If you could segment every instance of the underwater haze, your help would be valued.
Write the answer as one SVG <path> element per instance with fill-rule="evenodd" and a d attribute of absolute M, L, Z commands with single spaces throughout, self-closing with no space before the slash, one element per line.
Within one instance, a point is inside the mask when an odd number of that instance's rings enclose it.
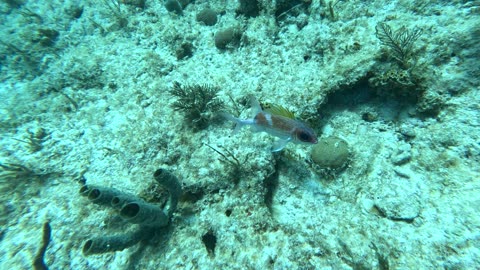
<path fill-rule="evenodd" d="M 397 0 L 89 0 L 1 0 L 0 13 L 0 269 L 289 269 L 480 269 L 480 35 L 480 0 Z"/>

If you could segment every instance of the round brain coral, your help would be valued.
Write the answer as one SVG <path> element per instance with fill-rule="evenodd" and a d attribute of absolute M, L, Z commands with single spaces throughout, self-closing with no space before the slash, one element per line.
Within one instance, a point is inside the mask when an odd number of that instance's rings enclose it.
<path fill-rule="evenodd" d="M 350 151 L 347 142 L 339 138 L 335 137 L 328 137 L 320 139 L 316 145 L 314 145 L 311 151 L 311 157 L 315 164 L 316 164 L 323 168 L 336 169 L 340 169 L 344 167 L 348 162 L 350 157 Z"/>
<path fill-rule="evenodd" d="M 205 8 L 196 15 L 196 19 L 198 22 L 202 22 L 206 25 L 208 26 L 212 26 L 216 24 L 217 22 L 217 13 L 213 10 L 209 8 Z"/>

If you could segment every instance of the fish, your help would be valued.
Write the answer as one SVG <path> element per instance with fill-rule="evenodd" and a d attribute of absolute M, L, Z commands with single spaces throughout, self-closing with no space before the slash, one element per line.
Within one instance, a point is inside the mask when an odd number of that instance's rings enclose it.
<path fill-rule="evenodd" d="M 252 118 L 248 119 L 240 119 L 228 113 L 222 112 L 221 115 L 224 119 L 237 123 L 233 133 L 237 133 L 245 126 L 250 126 L 254 132 L 265 132 L 278 138 L 274 143 L 271 149 L 272 152 L 282 151 L 289 142 L 308 144 L 316 144 L 318 140 L 314 130 L 309 127 L 304 123 L 294 118 L 293 113 L 292 113 L 280 106 L 274 106 L 269 109 L 263 110 L 260 104 L 253 96 L 250 101 L 252 112 Z"/>

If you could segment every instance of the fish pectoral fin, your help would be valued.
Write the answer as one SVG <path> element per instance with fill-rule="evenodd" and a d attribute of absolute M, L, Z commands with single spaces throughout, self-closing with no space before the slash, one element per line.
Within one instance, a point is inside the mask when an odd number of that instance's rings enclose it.
<path fill-rule="evenodd" d="M 290 140 L 290 138 L 286 139 L 280 139 L 274 142 L 274 145 L 272 147 L 272 152 L 277 152 L 282 150 L 287 144 Z"/>

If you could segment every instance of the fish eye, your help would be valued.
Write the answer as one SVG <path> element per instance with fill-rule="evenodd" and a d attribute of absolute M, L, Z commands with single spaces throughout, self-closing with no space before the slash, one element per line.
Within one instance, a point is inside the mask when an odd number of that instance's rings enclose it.
<path fill-rule="evenodd" d="M 298 139 L 304 142 L 308 142 L 311 141 L 311 137 L 310 134 L 307 133 L 302 131 L 302 133 L 301 131 L 298 135 Z"/>

